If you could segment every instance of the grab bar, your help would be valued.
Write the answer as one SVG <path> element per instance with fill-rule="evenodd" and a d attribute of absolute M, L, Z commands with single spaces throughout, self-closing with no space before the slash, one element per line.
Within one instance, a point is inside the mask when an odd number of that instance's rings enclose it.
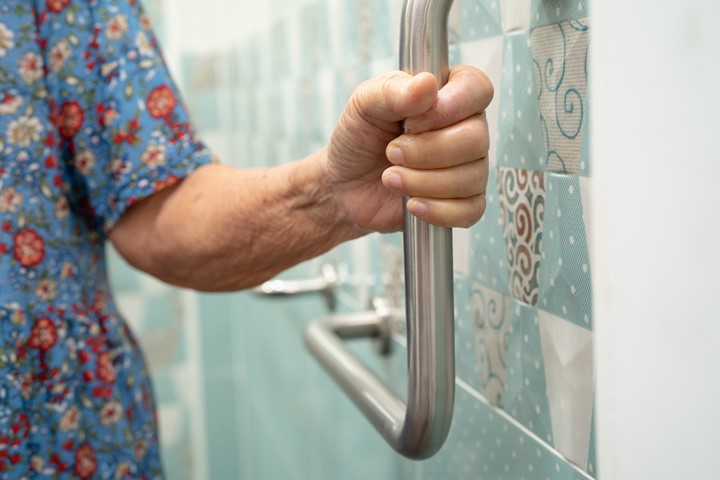
<path fill-rule="evenodd" d="M 430 225 L 409 214 L 405 208 L 404 236 L 408 365 L 408 387 L 407 402 L 403 402 L 371 371 L 342 344 L 341 338 L 364 336 L 379 336 L 388 320 L 387 312 L 380 311 L 362 316 L 361 326 L 357 325 L 358 317 L 336 316 L 329 321 L 314 322 L 305 332 L 306 343 L 311 351 L 390 445 L 402 455 L 415 459 L 429 458 L 439 450 L 447 437 L 452 419 L 455 386 L 452 233 L 451 229 Z M 434 74 L 442 87 L 449 77 L 447 22 L 453 0 L 405 0 L 402 19 L 400 54 L 400 69 L 412 74 L 428 71 Z"/>
<path fill-rule="evenodd" d="M 321 266 L 319 276 L 314 278 L 295 280 L 284 280 L 274 279 L 267 281 L 251 290 L 254 295 L 276 297 L 293 297 L 299 295 L 314 294 L 318 293 L 322 295 L 329 311 L 335 311 L 337 303 L 336 291 L 340 283 L 338 273 L 334 265 L 328 263 Z"/>

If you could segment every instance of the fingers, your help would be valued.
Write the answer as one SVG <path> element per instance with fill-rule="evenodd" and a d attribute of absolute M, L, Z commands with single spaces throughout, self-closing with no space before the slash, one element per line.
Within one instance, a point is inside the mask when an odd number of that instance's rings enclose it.
<path fill-rule="evenodd" d="M 429 73 L 421 73 L 415 76 L 398 71 L 362 83 L 354 93 L 350 101 L 352 106 L 367 120 L 374 122 L 397 122 L 404 120 L 405 131 L 409 133 L 420 133 L 444 128 L 485 110 L 490 103 L 494 93 L 492 84 L 486 75 L 476 68 L 468 66 L 456 66 L 451 68 L 448 82 L 440 91 L 434 76 Z"/>
<path fill-rule="evenodd" d="M 483 216 L 486 206 L 486 198 L 484 193 L 465 199 L 442 200 L 422 198 L 413 198 L 409 200 L 407 205 L 409 213 L 428 223 L 444 227 L 455 227 L 468 228 L 477 222 Z"/>
<path fill-rule="evenodd" d="M 475 115 L 456 124 L 437 131 L 431 131 L 421 134 L 403 134 L 389 143 L 386 152 L 388 160 L 393 164 L 418 169 L 435 169 L 451 167 L 475 160 L 487 156 L 490 146 L 486 114 Z"/>
<path fill-rule="evenodd" d="M 436 100 L 438 91 L 438 85 L 433 75 L 429 73 L 422 73 L 415 76 L 402 72 L 396 71 L 375 79 L 369 80 L 361 84 L 354 93 L 350 101 L 352 106 L 367 120 L 373 122 L 389 122 L 396 123 L 406 118 L 420 115 L 432 107 Z"/>
<path fill-rule="evenodd" d="M 485 191 L 488 176 L 487 159 L 481 159 L 474 162 L 464 164 L 457 167 L 433 171 L 423 170 L 417 170 L 401 167 L 390 167 L 383 173 L 382 180 L 386 188 L 408 196 L 426 197 L 439 199 L 468 198 L 479 194 Z"/>
<path fill-rule="evenodd" d="M 404 126 L 407 133 L 419 133 L 441 129 L 484 111 L 488 106 L 493 98 L 494 92 L 492 84 L 487 76 L 476 68 L 468 66 L 456 66 L 451 68 L 448 83 L 437 93 L 437 100 L 433 106 L 419 115 L 406 118 Z"/>

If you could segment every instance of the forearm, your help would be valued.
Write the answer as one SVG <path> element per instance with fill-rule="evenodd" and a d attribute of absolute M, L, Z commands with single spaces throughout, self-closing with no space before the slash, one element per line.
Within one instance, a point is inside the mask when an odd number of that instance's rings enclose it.
<path fill-rule="evenodd" d="M 324 181 L 319 156 L 325 155 L 324 150 L 301 161 L 266 169 L 240 169 L 219 165 L 205 166 L 170 191 L 157 194 L 129 211 L 111 235 L 111 239 L 123 256 L 135 266 L 163 280 L 176 285 L 207 291 L 235 290 L 253 286 L 302 261 L 316 256 L 347 240 L 362 234 L 338 207 L 335 196 Z"/>

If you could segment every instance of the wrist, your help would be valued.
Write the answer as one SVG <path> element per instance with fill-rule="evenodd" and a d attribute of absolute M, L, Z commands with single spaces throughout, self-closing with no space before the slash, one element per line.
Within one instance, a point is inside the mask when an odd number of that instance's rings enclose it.
<path fill-rule="evenodd" d="M 310 215 L 318 220 L 320 226 L 332 230 L 334 236 L 339 236 L 339 243 L 361 237 L 371 232 L 356 223 L 352 214 L 352 204 L 346 199 L 350 196 L 346 193 L 350 186 L 345 182 L 338 181 L 332 171 L 328 147 L 327 146 L 294 164 L 297 168 L 297 175 L 290 175 L 294 190 L 297 192 L 298 208 L 312 208 L 314 212 Z"/>

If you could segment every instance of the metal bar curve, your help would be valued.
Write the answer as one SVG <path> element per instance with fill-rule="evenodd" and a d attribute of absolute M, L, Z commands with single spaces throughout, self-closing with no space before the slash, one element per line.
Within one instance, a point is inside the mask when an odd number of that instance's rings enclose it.
<path fill-rule="evenodd" d="M 431 225 L 409 215 L 406 208 L 404 234 L 408 368 L 408 387 L 407 402 L 403 401 L 340 342 L 354 328 L 346 317 L 333 317 L 330 321 L 312 323 L 305 332 L 306 343 L 311 351 L 390 445 L 407 458 L 423 459 L 434 455 L 445 442 L 451 425 L 455 390 L 452 230 Z M 435 76 L 440 87 L 446 83 L 449 75 L 447 23 L 453 0 L 405 0 L 402 15 L 400 50 L 400 68 L 409 73 L 431 72 Z M 378 335 L 372 326 L 365 325 L 367 336 Z M 380 313 L 376 318 L 378 332 L 384 319 Z"/>

